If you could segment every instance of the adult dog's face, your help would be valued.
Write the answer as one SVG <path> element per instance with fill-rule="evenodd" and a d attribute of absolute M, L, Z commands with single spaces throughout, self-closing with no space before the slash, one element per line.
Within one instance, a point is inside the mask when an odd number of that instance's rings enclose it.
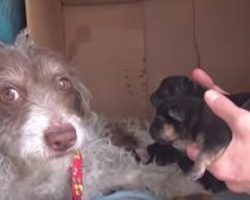
<path fill-rule="evenodd" d="M 6 155 L 11 156 L 25 160 L 44 160 L 68 154 L 81 146 L 86 136 L 85 131 L 82 127 L 82 119 L 87 116 L 89 112 L 88 97 L 88 92 L 82 84 L 68 71 L 66 63 L 56 55 L 43 49 L 34 48 L 30 48 L 23 52 L 13 47 L 1 47 L 0 52 L 0 148 Z"/>

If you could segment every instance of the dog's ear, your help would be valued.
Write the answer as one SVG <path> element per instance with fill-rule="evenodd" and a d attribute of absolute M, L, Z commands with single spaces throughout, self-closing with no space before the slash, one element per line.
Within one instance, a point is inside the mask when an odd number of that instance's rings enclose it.
<path fill-rule="evenodd" d="M 77 94 L 75 105 L 76 105 L 76 109 L 80 112 L 80 116 L 81 115 L 88 118 L 90 114 L 90 103 L 91 95 L 87 88 L 82 84 L 80 80 L 76 80 L 75 82 L 76 96 Z"/>
<path fill-rule="evenodd" d="M 14 43 L 15 48 L 16 48 L 20 50 L 25 52 L 29 50 L 31 48 L 37 48 L 37 46 L 33 40 L 30 36 L 28 29 L 24 29 L 20 31 L 17 36 Z"/>
<path fill-rule="evenodd" d="M 168 115 L 174 119 L 179 122 L 183 122 L 185 118 L 185 114 L 184 111 L 179 108 L 175 106 L 171 106 L 173 107 L 169 108 L 168 113 Z"/>

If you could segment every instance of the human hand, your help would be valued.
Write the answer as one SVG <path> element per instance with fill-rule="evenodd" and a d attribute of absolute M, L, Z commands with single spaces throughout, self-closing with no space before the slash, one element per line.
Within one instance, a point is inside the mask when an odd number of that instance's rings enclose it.
<path fill-rule="evenodd" d="M 232 132 L 232 140 L 227 148 L 221 157 L 210 165 L 208 169 L 212 174 L 220 180 L 225 181 L 225 182 L 229 189 L 235 192 L 243 192 L 250 193 L 250 112 L 238 107 L 232 103 L 232 102 L 221 94 L 226 92 L 215 84 L 208 74 L 200 69 L 195 69 L 192 74 L 193 79 L 200 84 L 210 89 L 205 93 L 204 98 L 207 104 L 214 113 L 220 117 L 227 123 L 230 128 Z M 199 150 L 196 144 L 193 144 L 187 147 L 187 155 L 194 161 L 199 152 Z"/>

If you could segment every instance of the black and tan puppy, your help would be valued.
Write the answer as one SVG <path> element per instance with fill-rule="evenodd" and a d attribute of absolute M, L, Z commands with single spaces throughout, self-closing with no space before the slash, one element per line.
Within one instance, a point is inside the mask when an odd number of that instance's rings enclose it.
<path fill-rule="evenodd" d="M 196 142 L 200 147 L 201 151 L 190 173 L 191 177 L 196 180 L 202 177 L 208 165 L 209 165 L 222 154 L 230 142 L 232 137 L 230 129 L 225 122 L 214 114 L 207 106 L 203 99 L 203 96 L 206 89 L 184 76 L 172 76 L 163 80 L 158 89 L 151 95 L 151 102 L 156 110 L 156 115 L 151 125 L 150 130 L 151 135 L 157 142 L 165 144 L 171 143 L 176 148 L 184 149 L 187 144 L 191 142 Z M 227 95 L 235 104 L 248 110 L 250 110 L 250 93 L 243 93 L 239 94 Z"/>

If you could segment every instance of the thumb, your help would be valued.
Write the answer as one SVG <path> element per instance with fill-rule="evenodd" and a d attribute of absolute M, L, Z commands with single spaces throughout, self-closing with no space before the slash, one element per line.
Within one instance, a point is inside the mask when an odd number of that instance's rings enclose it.
<path fill-rule="evenodd" d="M 235 120 L 239 115 L 240 117 L 241 110 L 236 105 L 223 95 L 214 90 L 208 90 L 205 94 L 205 96 L 204 97 L 207 104 L 210 108 L 215 114 L 226 122 L 230 127 L 230 128 L 234 128 L 232 126 Z"/>

